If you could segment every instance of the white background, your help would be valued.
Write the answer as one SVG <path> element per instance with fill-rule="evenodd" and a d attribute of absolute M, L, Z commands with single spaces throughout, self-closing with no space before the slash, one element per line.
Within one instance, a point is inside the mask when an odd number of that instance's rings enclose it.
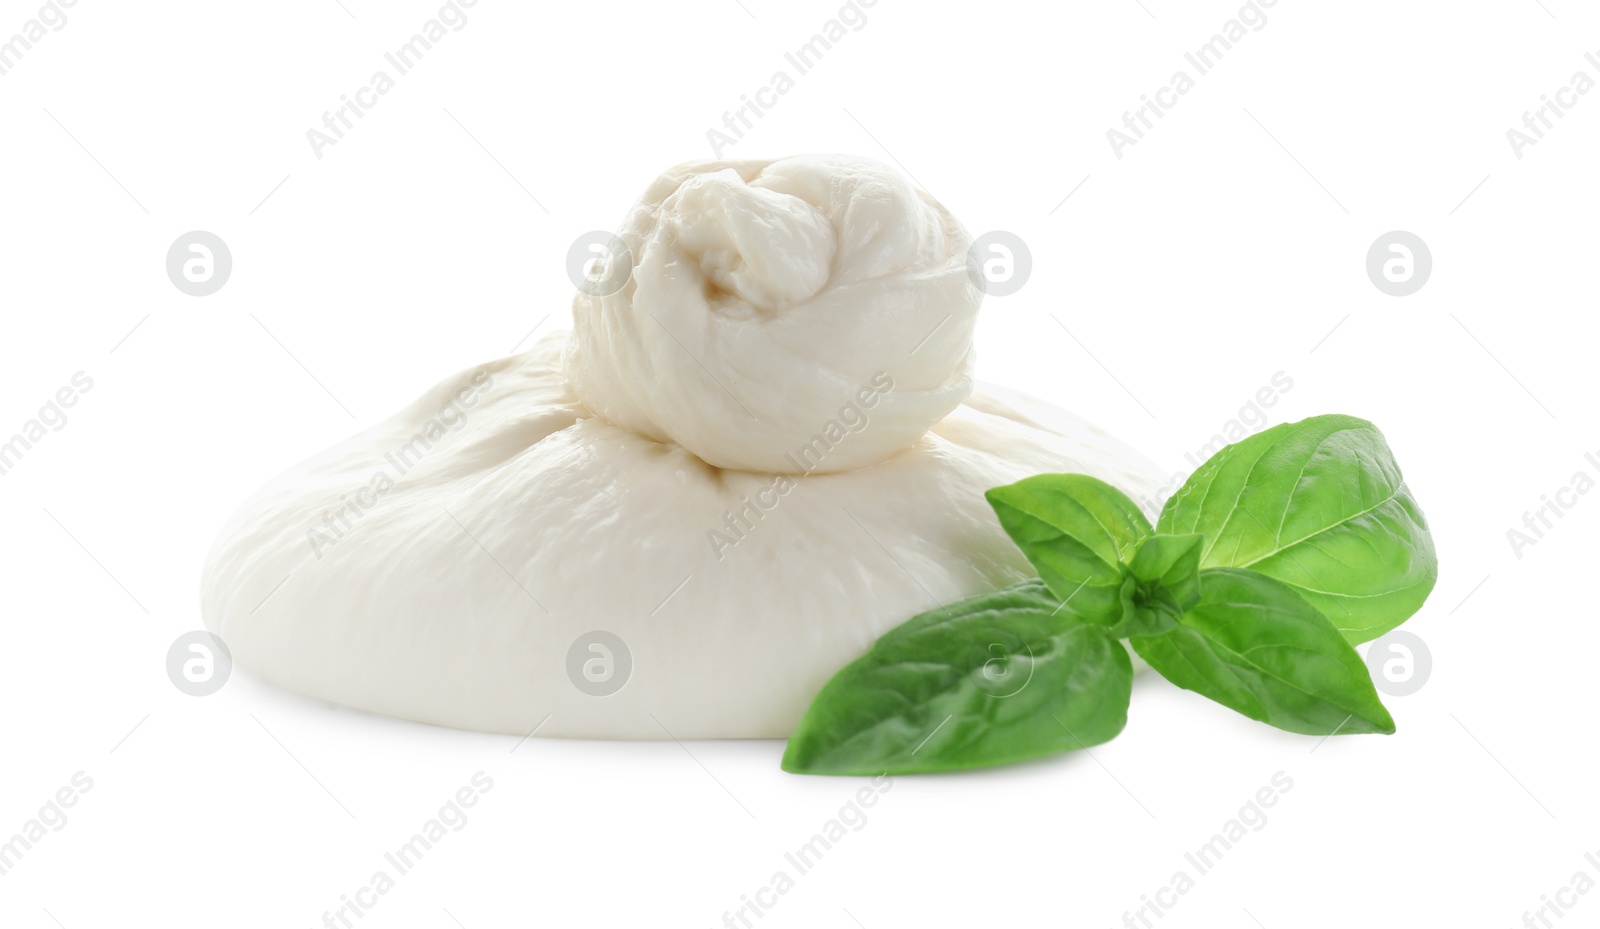
<path fill-rule="evenodd" d="M 706 135 L 839 9 L 836 0 L 733 0 L 539 5 L 484 0 L 320 160 L 305 136 L 439 8 L 433 0 L 301 0 L 263 5 L 81 1 L 0 80 L 0 307 L 0 433 L 9 436 L 80 370 L 95 386 L 0 482 L 4 582 L 0 834 L 15 830 L 80 770 L 95 786 L 0 882 L 0 925 L 22 928 L 316 926 L 478 770 L 495 781 L 471 815 L 366 915 L 363 927 L 718 925 L 857 791 L 860 781 L 781 774 L 782 742 L 594 744 L 495 737 L 398 722 L 307 700 L 237 675 L 214 697 L 183 696 L 163 671 L 172 639 L 199 626 L 197 575 L 214 533 L 244 496 L 286 466 L 389 413 L 446 374 L 511 351 L 534 328 L 566 325 L 565 250 L 581 232 L 614 227 L 635 195 L 666 165 L 712 154 Z M 980 376 L 1046 397 L 1108 427 L 1174 470 L 1280 370 L 1294 380 L 1270 421 L 1345 411 L 1379 423 L 1432 523 L 1442 568 L 1433 598 L 1408 626 L 1431 646 L 1434 672 L 1417 695 L 1389 698 L 1399 734 L 1315 741 L 1255 725 L 1148 675 L 1137 682 L 1127 732 L 1096 751 L 992 772 L 897 778 L 869 816 L 766 914 L 760 926 L 1119 925 L 1280 770 L 1295 786 L 1159 923 L 1181 927 L 1513 926 L 1574 879 L 1600 844 L 1592 762 L 1598 493 L 1585 497 L 1519 559 L 1505 534 L 1600 452 L 1595 402 L 1598 92 L 1587 95 L 1518 160 L 1505 134 L 1600 53 L 1600 15 L 1573 0 L 1472 4 L 1282 1 L 1136 145 L 1115 158 L 1105 134 L 1239 10 L 1236 2 L 940 3 L 882 0 L 727 155 L 852 152 L 898 163 L 976 232 L 1009 229 L 1030 243 L 1035 272 L 1019 294 L 987 303 L 979 329 Z M 1392 228 L 1417 232 L 1433 249 L 1433 276 L 1415 296 L 1388 297 L 1366 279 L 1367 246 Z M 233 278 L 209 298 L 180 294 L 163 269 L 168 245 L 193 228 L 220 234 L 234 253 Z M 36 14 L 38 0 L 3 0 L 0 39 Z M 1600 892 L 1577 897 L 1566 926 L 1600 921 Z"/>

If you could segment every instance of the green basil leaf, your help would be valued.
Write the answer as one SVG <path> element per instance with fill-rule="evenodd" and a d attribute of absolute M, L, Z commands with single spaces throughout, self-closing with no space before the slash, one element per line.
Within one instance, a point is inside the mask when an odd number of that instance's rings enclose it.
<path fill-rule="evenodd" d="M 1150 589 L 1158 592 L 1181 614 L 1200 600 L 1199 563 L 1204 537 L 1197 533 L 1180 535 L 1157 535 L 1144 540 L 1129 565 L 1130 574 L 1144 584 L 1157 586 Z"/>
<path fill-rule="evenodd" d="M 1172 630 L 1183 613 L 1200 599 L 1198 564 L 1203 538 L 1198 533 L 1174 536 L 1155 535 L 1141 543 L 1128 566 L 1121 593 L 1123 612 L 1121 620 L 1107 631 L 1117 638 L 1160 635 Z"/>
<path fill-rule="evenodd" d="M 1290 585 L 1252 571 L 1236 569 L 1205 569 L 1200 572 L 1202 600 L 1184 614 L 1177 628 L 1166 635 L 1129 640 L 1135 651 L 1171 682 L 1220 703 L 1248 717 L 1293 732 L 1309 734 L 1394 732 L 1394 723 L 1377 694 L 1365 664 L 1336 628 Z"/>
<path fill-rule="evenodd" d="M 1125 574 L 1123 565 L 1152 530 L 1146 518 L 1126 495 L 1101 480 L 1082 474 L 1045 474 L 985 492 L 1002 525 L 1055 595 L 1086 619 L 1110 625 L 1122 617 L 1121 591 Z"/>
<path fill-rule="evenodd" d="M 1161 635 L 1175 628 L 1181 610 L 1158 599 L 1153 599 L 1141 589 L 1140 582 L 1130 574 L 1125 577 L 1120 593 L 1122 605 L 1120 618 L 1106 629 L 1108 635 L 1119 639 L 1132 637 Z"/>
<path fill-rule="evenodd" d="M 1116 736 L 1125 725 L 1132 680 L 1131 662 L 1125 649 L 1099 626 L 1088 624 L 1061 607 L 1061 603 L 1040 581 L 1030 581 L 919 615 L 882 636 L 866 654 L 839 672 L 816 697 L 789 740 L 782 764 L 785 771 L 816 774 L 869 774 L 943 771 L 1003 764 L 1098 744 Z"/>
<path fill-rule="evenodd" d="M 1418 610 L 1431 592 L 1437 576 L 1437 559 L 1428 526 L 1381 433 L 1370 423 L 1350 416 L 1328 415 L 1274 427 L 1223 449 L 1202 465 L 1164 506 L 1156 529 L 1165 534 L 1200 532 L 1207 540 L 1200 559 L 1200 567 L 1247 567 L 1292 585 L 1354 644 L 1372 639 L 1396 627 Z"/>

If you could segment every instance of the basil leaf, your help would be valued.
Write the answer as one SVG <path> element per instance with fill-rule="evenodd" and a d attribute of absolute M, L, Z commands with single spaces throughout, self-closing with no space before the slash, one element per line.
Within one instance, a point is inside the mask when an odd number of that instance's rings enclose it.
<path fill-rule="evenodd" d="M 1202 600 L 1185 613 L 1174 631 L 1159 637 L 1130 639 L 1133 649 L 1167 679 L 1182 688 L 1195 691 L 1246 716 L 1292 732 L 1319 735 L 1334 733 L 1394 732 L 1394 722 L 1382 704 L 1363 661 L 1335 627 L 1290 586 L 1254 571 L 1235 569 L 1207 569 L 1200 572 Z"/>
<path fill-rule="evenodd" d="M 1174 536 L 1155 535 L 1141 543 L 1127 567 L 1127 575 L 1122 586 L 1123 618 L 1107 631 L 1115 637 L 1148 636 L 1164 634 L 1174 628 L 1179 617 L 1200 599 L 1198 564 L 1203 537 L 1199 533 Z"/>
<path fill-rule="evenodd" d="M 1408 619 L 1427 599 L 1437 578 L 1437 559 L 1426 520 L 1406 484 L 1381 433 L 1369 422 L 1348 416 L 1328 415 L 1274 427 L 1223 449 L 1202 465 L 1164 507 L 1156 528 L 1163 534 L 1198 532 L 1206 537 L 1200 567 L 1246 567 L 1289 583 L 1335 624 L 1348 641 L 1358 643 L 1377 637 Z"/>
<path fill-rule="evenodd" d="M 1060 609 L 1061 603 L 1040 581 L 1030 581 L 919 615 L 882 636 L 865 655 L 839 672 L 814 700 L 789 740 L 782 767 L 789 772 L 820 774 L 870 774 L 942 771 L 1010 763 L 1097 744 L 1115 737 L 1125 725 L 1133 672 L 1127 651 L 1102 629 Z"/>
<path fill-rule="evenodd" d="M 1055 595 L 1086 619 L 1110 625 L 1122 617 L 1121 591 L 1125 574 L 1123 564 L 1152 531 L 1146 518 L 1126 495 L 1101 480 L 1082 474 L 1046 474 L 988 490 L 986 496 L 1004 528 Z"/>
<path fill-rule="evenodd" d="M 1179 535 L 1155 535 L 1143 542 L 1129 565 L 1130 574 L 1145 585 L 1156 585 L 1150 589 L 1158 592 L 1179 614 L 1199 601 L 1201 594 L 1198 572 L 1203 536 L 1197 533 Z"/>

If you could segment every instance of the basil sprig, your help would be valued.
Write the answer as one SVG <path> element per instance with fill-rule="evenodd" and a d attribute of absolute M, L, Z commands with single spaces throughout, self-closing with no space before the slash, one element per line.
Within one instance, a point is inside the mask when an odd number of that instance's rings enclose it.
<path fill-rule="evenodd" d="M 962 601 L 954 610 L 925 612 L 882 636 L 866 654 L 839 672 L 812 704 L 802 724 L 791 737 L 783 762 L 785 770 L 821 774 L 909 773 L 960 769 L 1019 761 L 1108 741 L 1123 730 L 1130 698 L 1133 671 L 1128 654 L 1103 627 L 1073 621 L 1042 583 L 1031 581 Z"/>
<path fill-rule="evenodd" d="M 1246 716 L 1291 732 L 1308 734 L 1394 732 L 1394 722 L 1382 704 L 1363 661 L 1332 624 L 1291 587 L 1271 577 L 1245 569 L 1213 568 L 1201 571 L 1203 597 L 1184 614 L 1177 628 L 1158 636 L 1130 638 L 1130 645 L 1147 663 L 1174 684 L 1207 697 Z"/>
<path fill-rule="evenodd" d="M 1397 627 L 1423 604 L 1437 576 L 1437 561 L 1427 525 L 1378 429 L 1352 416 L 1322 416 L 1270 429 L 1219 451 L 1168 502 L 1155 526 L 1117 488 L 1084 474 L 1038 475 L 985 494 L 1003 526 L 1040 577 L 918 615 L 885 635 L 823 687 L 792 735 L 782 763 L 787 771 L 820 774 L 881 774 L 955 770 L 1008 763 L 1099 744 L 1116 736 L 1126 723 L 1133 671 L 1120 639 L 1169 681 L 1269 725 L 1303 734 L 1392 733 L 1395 727 L 1353 645 Z"/>
<path fill-rule="evenodd" d="M 1353 645 L 1389 632 L 1416 612 L 1431 593 L 1437 577 L 1437 560 L 1428 525 L 1377 427 L 1351 416 L 1327 415 L 1269 429 L 1223 449 L 1204 463 L 1165 505 L 1156 526 L 1161 533 L 1202 533 L 1207 540 L 1200 567 L 1245 567 L 1290 584 L 1331 621 Z"/>

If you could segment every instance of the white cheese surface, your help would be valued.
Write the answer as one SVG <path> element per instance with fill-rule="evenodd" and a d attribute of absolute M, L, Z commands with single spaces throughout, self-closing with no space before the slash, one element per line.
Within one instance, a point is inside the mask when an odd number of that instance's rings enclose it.
<path fill-rule="evenodd" d="M 672 441 L 714 466 L 761 472 L 846 471 L 881 461 L 907 448 L 972 390 L 973 329 L 982 295 L 966 269 L 970 238 L 951 215 L 890 168 L 875 161 L 841 156 L 803 156 L 771 162 L 711 162 L 680 165 L 652 184 L 624 222 L 619 236 L 634 260 L 632 277 L 622 289 L 606 296 L 577 295 L 567 361 L 574 392 L 599 416 L 649 438 Z M 818 461 L 795 463 L 792 457 L 852 394 L 881 372 L 892 374 L 895 388 L 874 411 L 872 429 Z"/>
<path fill-rule="evenodd" d="M 357 708 L 441 725 L 521 735 L 621 738 L 785 737 L 826 680 L 889 629 L 919 612 L 1033 575 L 983 499 L 985 489 L 1041 472 L 1087 472 L 1138 496 L 1154 496 L 1163 478 L 1155 466 L 1101 430 L 1054 407 L 993 387 L 973 390 L 971 328 L 981 296 L 964 269 L 968 236 L 948 214 L 881 165 L 833 156 L 677 167 L 651 186 L 621 232 L 636 264 L 629 284 L 610 296 L 577 296 L 572 333 L 553 333 L 527 352 L 449 377 L 402 411 L 282 474 L 243 506 L 217 539 L 203 574 L 203 617 L 241 666 L 282 687 Z M 596 630 L 616 636 L 627 658 L 585 645 Z M 596 697 L 579 670 L 587 659 L 608 694 Z"/>

